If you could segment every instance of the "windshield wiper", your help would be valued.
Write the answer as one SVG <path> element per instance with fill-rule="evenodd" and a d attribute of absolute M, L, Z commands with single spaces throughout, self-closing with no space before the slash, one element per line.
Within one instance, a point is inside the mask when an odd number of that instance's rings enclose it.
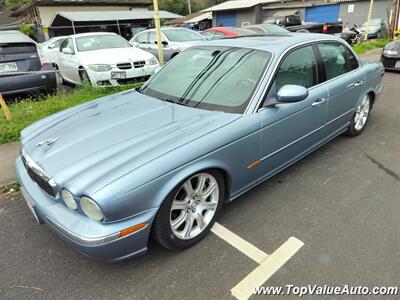
<path fill-rule="evenodd" d="M 187 106 L 187 105 L 179 101 L 176 101 L 172 99 L 168 98 L 160 98 L 160 100 L 175 104 L 181 105 L 183 106 Z"/>

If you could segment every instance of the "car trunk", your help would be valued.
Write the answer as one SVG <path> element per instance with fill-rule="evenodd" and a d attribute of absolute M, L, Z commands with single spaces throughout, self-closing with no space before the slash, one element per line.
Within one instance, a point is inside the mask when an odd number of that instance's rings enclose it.
<path fill-rule="evenodd" d="M 8 43 L 6 44 L 0 44 L 0 75 L 3 73 L 7 73 L 33 71 L 41 71 L 41 63 L 39 55 L 35 43 Z"/>

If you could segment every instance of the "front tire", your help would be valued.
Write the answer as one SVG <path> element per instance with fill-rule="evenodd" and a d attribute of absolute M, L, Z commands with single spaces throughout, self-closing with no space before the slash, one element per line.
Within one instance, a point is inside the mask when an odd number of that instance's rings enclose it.
<path fill-rule="evenodd" d="M 372 107 L 371 96 L 369 95 L 365 95 L 362 101 L 357 105 L 355 113 L 354 113 L 349 127 L 347 132 L 347 135 L 352 136 L 356 136 L 362 133 L 365 128 L 367 123 L 369 119 L 370 113 Z"/>
<path fill-rule="evenodd" d="M 91 85 L 91 82 L 88 74 L 86 70 L 82 69 L 80 69 L 79 72 L 79 74 L 82 86 L 83 85 Z"/>
<path fill-rule="evenodd" d="M 179 250 L 187 248 L 199 242 L 209 232 L 215 221 L 221 209 L 225 191 L 224 181 L 222 175 L 218 172 L 210 170 L 198 173 L 191 176 L 179 184 L 167 197 L 161 206 L 154 222 L 152 233 L 154 239 L 160 244 L 166 248 L 172 250 Z"/>

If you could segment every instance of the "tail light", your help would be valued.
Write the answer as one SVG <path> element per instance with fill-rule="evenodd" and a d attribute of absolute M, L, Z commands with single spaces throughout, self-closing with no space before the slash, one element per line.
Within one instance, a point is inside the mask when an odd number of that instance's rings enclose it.
<path fill-rule="evenodd" d="M 328 27 L 325 23 L 322 30 L 323 33 L 327 33 L 328 31 Z"/>

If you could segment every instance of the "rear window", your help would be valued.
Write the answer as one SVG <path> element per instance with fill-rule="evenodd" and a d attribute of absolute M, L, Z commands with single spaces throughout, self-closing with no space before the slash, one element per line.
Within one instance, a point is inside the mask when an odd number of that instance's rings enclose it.
<path fill-rule="evenodd" d="M 28 43 L 17 43 L 13 44 L 0 44 L 0 54 L 6 55 L 7 54 L 17 54 L 32 53 L 36 53 L 36 45 Z"/>

